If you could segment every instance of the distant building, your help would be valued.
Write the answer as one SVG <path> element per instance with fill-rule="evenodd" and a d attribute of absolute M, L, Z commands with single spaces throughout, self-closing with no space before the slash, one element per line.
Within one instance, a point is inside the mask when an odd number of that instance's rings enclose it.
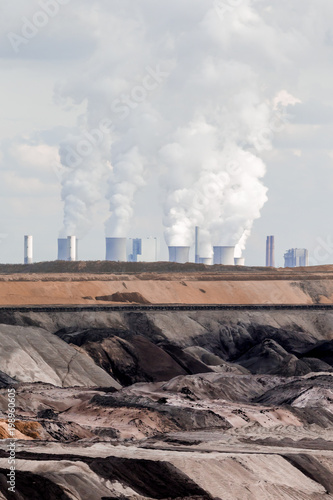
<path fill-rule="evenodd" d="M 68 237 L 64 238 L 58 238 L 58 255 L 57 260 L 67 261 L 70 260 L 69 252 L 68 247 L 69 243 L 68 242 Z M 79 260 L 78 253 L 78 246 L 79 242 L 78 238 L 76 238 L 75 247 L 75 260 L 77 261 Z"/>
<path fill-rule="evenodd" d="M 304 267 L 309 265 L 309 257 L 308 250 L 306 249 L 301 249 L 295 248 L 287 251 L 284 256 L 285 262 L 285 266 L 283 267 Z"/>
<path fill-rule="evenodd" d="M 275 267 L 275 240 L 274 236 L 267 236 L 266 245 L 266 267 Z"/>
<path fill-rule="evenodd" d="M 150 237 L 148 238 L 142 238 L 129 239 L 128 260 L 130 262 L 157 262 L 157 238 Z"/>

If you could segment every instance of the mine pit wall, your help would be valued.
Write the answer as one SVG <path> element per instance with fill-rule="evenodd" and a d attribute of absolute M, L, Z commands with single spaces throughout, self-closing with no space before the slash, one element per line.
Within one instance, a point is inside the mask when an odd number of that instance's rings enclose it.
<path fill-rule="evenodd" d="M 0 305 L 60 305 L 92 305 L 110 303 L 129 303 L 134 302 L 156 304 L 303 304 L 333 304 L 333 280 L 271 280 L 226 280 L 222 279 L 206 281 L 204 276 L 200 279 L 157 279 L 135 279 L 85 280 L 56 281 L 52 280 L 32 281 L 0 281 Z"/>
<path fill-rule="evenodd" d="M 236 369 L 233 363 L 242 364 L 241 357 L 251 353 L 249 361 L 243 360 L 253 373 L 267 373 L 267 356 L 274 362 L 274 374 L 286 376 L 296 376 L 301 369 L 305 373 L 316 371 L 327 371 L 328 367 L 319 360 L 314 360 L 315 366 L 301 360 L 303 354 L 324 342 L 333 340 L 333 310 L 297 310 L 284 308 L 280 310 L 267 309 L 249 310 L 244 309 L 169 311 L 120 311 L 38 312 L 0 311 L 0 342 L 3 347 L 0 353 L 1 372 L 20 381 L 32 383 L 38 381 L 62 387 L 69 387 L 74 385 L 108 387 L 127 386 L 137 382 L 169 380 L 180 375 L 211 372 L 211 356 L 218 357 L 219 369 L 228 371 Z M 208 355 L 207 362 L 191 355 L 194 347 Z"/>
<path fill-rule="evenodd" d="M 319 340 L 333 340 L 333 310 L 295 310 L 291 309 L 271 310 L 248 310 L 243 310 L 189 311 L 130 311 L 126 312 L 118 311 L 111 312 L 105 311 L 56 312 L 16 312 L 0 311 L 0 329 L 2 324 L 42 328 L 51 333 L 55 333 L 61 329 L 73 327 L 77 330 L 83 329 L 110 328 L 117 329 L 119 337 L 129 331 L 134 334 L 146 336 L 156 343 L 166 340 L 183 347 L 213 343 L 218 343 L 221 335 L 243 335 L 252 328 L 260 326 L 284 329 L 289 332 L 301 333 L 304 339 L 313 337 Z"/>

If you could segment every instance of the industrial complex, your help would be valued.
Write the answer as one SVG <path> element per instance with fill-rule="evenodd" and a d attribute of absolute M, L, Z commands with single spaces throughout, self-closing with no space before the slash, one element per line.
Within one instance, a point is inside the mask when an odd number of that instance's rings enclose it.
<path fill-rule="evenodd" d="M 105 260 L 119 262 L 156 262 L 158 259 L 158 239 L 155 237 L 139 238 L 113 237 L 106 237 L 106 247 Z M 195 229 L 195 263 L 209 265 L 245 266 L 245 258 L 235 256 L 235 246 L 213 246 L 212 252 L 214 257 L 204 256 L 200 256 L 200 230 L 197 226 Z M 71 235 L 66 238 L 58 238 L 58 247 L 57 260 L 62 261 L 75 261 L 79 260 L 78 248 L 79 244 L 77 236 Z M 309 265 L 309 253 L 307 249 L 294 248 L 289 250 L 284 254 L 285 263 L 284 267 L 301 267 Z M 184 263 L 190 262 L 190 246 L 169 246 L 169 262 Z M 275 236 L 267 236 L 266 245 L 266 267 L 275 267 Z M 24 235 L 24 264 L 29 264 L 33 263 L 33 235 Z"/>

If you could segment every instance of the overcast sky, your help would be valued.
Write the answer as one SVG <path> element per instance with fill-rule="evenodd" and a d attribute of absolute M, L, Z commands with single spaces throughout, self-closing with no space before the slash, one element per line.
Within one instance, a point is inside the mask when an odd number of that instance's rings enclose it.
<path fill-rule="evenodd" d="M 210 124 L 208 106 L 217 101 L 216 111 L 211 108 L 212 124 L 221 128 L 221 137 L 226 138 L 229 132 L 225 113 L 233 127 L 240 126 L 235 141 L 264 162 L 267 173 L 259 182 L 268 188 L 267 199 L 254 221 L 244 254 L 248 265 L 265 265 L 265 236 L 273 234 L 276 238 L 276 265 L 283 266 L 283 252 L 292 247 L 309 248 L 313 264 L 333 263 L 333 226 L 331 221 L 333 186 L 333 65 L 333 4 L 331 0 L 281 0 L 273 2 L 262 0 L 59 0 L 47 1 L 5 0 L 0 3 L 0 110 L 0 199 L 2 215 L 0 225 L 0 262 L 21 262 L 23 258 L 23 235 L 34 235 L 34 261 L 55 260 L 59 233 L 76 227 L 80 238 L 80 259 L 85 260 L 102 260 L 105 255 L 105 223 L 110 217 L 109 203 L 114 206 L 120 195 L 112 183 L 120 181 L 111 176 L 113 161 L 110 149 L 116 136 L 115 157 L 121 168 L 125 144 L 131 143 L 131 163 L 138 166 L 138 175 L 131 171 L 125 179 L 130 207 L 128 237 L 155 236 L 160 237 L 161 259 L 168 258 L 163 233 L 163 210 L 169 210 L 173 197 L 163 202 L 163 178 L 171 191 L 174 185 L 168 181 L 179 167 L 167 164 L 176 156 L 169 146 L 177 140 L 194 150 L 196 146 L 182 137 L 191 118 L 200 115 Z M 78 139 L 101 124 L 102 120 L 110 118 L 110 106 L 123 91 L 129 92 L 145 81 L 149 87 L 141 105 L 139 93 L 130 120 L 116 121 L 116 131 L 109 134 L 105 130 L 102 141 L 71 177 L 68 155 L 69 147 L 76 148 Z M 197 107 L 198 94 L 194 76 L 201 73 L 206 65 L 207 86 L 202 85 L 203 92 L 209 93 L 214 78 L 214 92 L 222 91 L 195 114 L 189 114 L 190 103 Z M 249 107 L 232 105 L 234 88 L 240 97 L 251 93 L 253 112 L 244 117 Z M 257 123 L 262 123 L 262 135 L 268 139 L 256 149 L 249 138 L 252 120 L 257 138 L 261 133 Z M 164 65 L 161 71 L 171 76 L 168 81 L 145 79 L 160 63 Z M 255 204 L 264 193 L 257 185 L 246 194 Z M 221 61 L 230 71 L 219 71 L 213 76 L 215 61 Z M 156 167 L 160 157 L 165 159 L 164 168 Z M 76 208 L 81 212 L 81 219 L 72 216 Z M 64 222 L 64 200 L 68 211 Z M 201 154 L 196 151 L 192 164 Z M 246 201 L 250 213 L 252 201 Z M 174 54 L 179 54 L 177 66 Z"/>

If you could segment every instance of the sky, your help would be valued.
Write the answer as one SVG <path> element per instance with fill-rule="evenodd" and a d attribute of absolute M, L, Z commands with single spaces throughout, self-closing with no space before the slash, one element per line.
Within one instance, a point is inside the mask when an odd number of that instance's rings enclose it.
<path fill-rule="evenodd" d="M 158 237 L 160 241 L 160 259 L 167 259 L 167 244 L 192 245 L 194 225 L 199 224 L 204 233 L 203 252 L 209 252 L 210 244 L 239 244 L 248 265 L 265 265 L 265 236 L 276 235 L 276 266 L 283 266 L 283 253 L 290 248 L 308 248 L 312 265 L 333 263 L 333 231 L 331 221 L 333 185 L 333 66 L 333 5 L 331 0 L 300 0 L 272 2 L 261 0 L 5 0 L 0 5 L 0 210 L 0 263 L 14 263 L 23 261 L 23 238 L 26 233 L 34 235 L 34 261 L 43 261 L 56 259 L 58 235 L 75 234 L 79 237 L 80 259 L 101 261 L 105 255 L 105 236 Z"/>

